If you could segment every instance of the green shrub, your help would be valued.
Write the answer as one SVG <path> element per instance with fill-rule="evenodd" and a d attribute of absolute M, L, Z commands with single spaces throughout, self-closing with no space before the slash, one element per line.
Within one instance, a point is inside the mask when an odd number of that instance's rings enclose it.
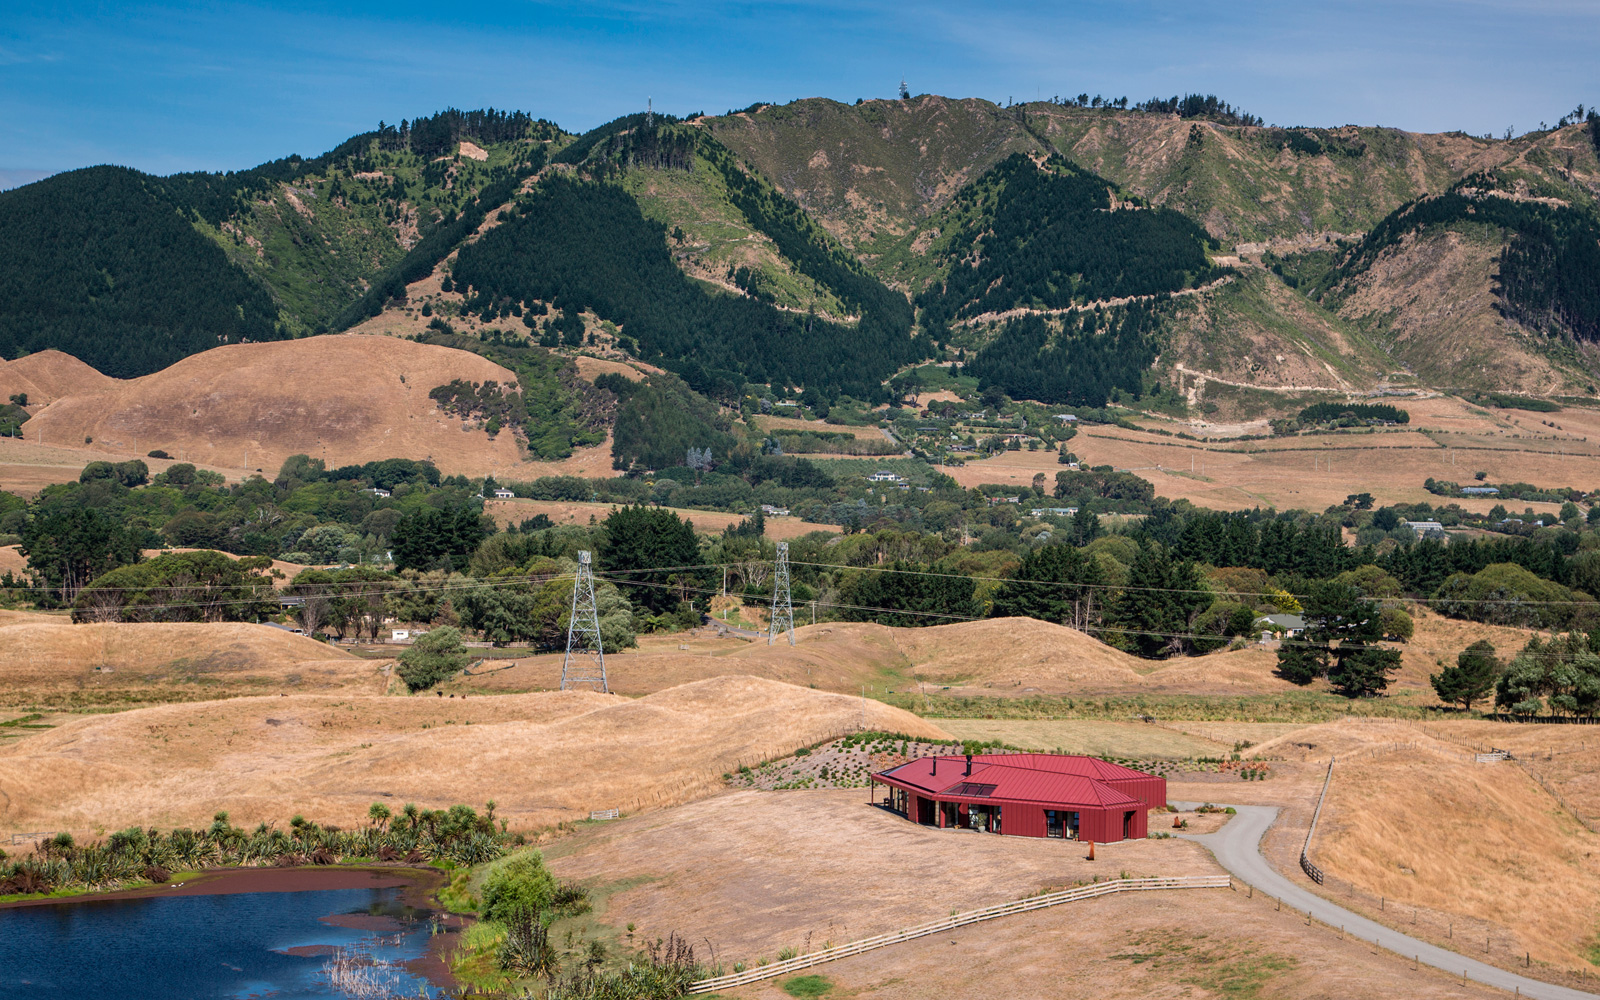
<path fill-rule="evenodd" d="M 411 692 L 428 689 L 450 678 L 464 668 L 469 658 L 461 639 L 461 630 L 452 626 L 443 626 L 426 633 L 400 654 L 398 673 Z"/>

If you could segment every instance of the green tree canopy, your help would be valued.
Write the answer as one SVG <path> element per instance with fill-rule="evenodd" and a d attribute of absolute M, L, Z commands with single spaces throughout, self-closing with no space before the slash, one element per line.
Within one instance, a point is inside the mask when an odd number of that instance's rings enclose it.
<path fill-rule="evenodd" d="M 442 626 L 433 629 L 420 637 L 399 656 L 399 675 L 411 692 L 431 688 L 460 672 L 471 658 L 463 644 L 460 629 L 452 626 Z"/>
<path fill-rule="evenodd" d="M 670 510 L 636 505 L 617 509 L 604 521 L 604 536 L 598 554 L 599 568 L 629 590 L 633 600 L 657 613 L 672 609 L 687 596 L 694 596 L 693 589 L 708 583 L 698 568 L 703 562 L 692 522 L 681 519 Z"/>
<path fill-rule="evenodd" d="M 1084 629 L 1099 624 L 1106 599 L 1106 580 L 1100 563 L 1075 546 L 1063 544 L 1048 544 L 1025 554 L 1021 563 L 995 594 L 991 608 L 991 617 L 1028 617 Z"/>
<path fill-rule="evenodd" d="M 122 566 L 94 579 L 80 591 L 74 604 L 73 619 L 80 622 L 188 622 L 259 621 L 278 610 L 270 575 L 272 560 L 267 557 L 234 558 L 220 551 L 203 550 L 165 554 L 134 564 Z"/>
<path fill-rule="evenodd" d="M 1473 703 L 1489 696 L 1493 691 L 1501 669 L 1501 662 L 1495 654 L 1495 648 L 1489 640 L 1478 640 L 1459 653 L 1455 665 L 1445 667 L 1440 673 L 1430 675 L 1430 681 L 1440 700 L 1448 704 L 1460 703 L 1465 711 L 1470 711 Z"/>
<path fill-rule="evenodd" d="M 1400 652 L 1375 645 L 1384 637 L 1380 609 L 1351 584 L 1325 580 L 1316 584 L 1304 602 L 1305 633 L 1297 639 L 1285 639 L 1278 652 L 1278 674 L 1286 679 L 1304 686 L 1319 677 L 1327 677 L 1338 692 L 1350 698 L 1371 696 L 1386 689 L 1390 675 L 1400 667 Z"/>

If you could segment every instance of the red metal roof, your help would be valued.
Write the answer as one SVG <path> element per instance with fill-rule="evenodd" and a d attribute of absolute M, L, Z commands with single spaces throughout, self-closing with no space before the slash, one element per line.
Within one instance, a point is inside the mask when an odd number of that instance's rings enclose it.
<path fill-rule="evenodd" d="M 1029 802 L 1109 808 L 1139 807 L 1140 802 L 1096 776 L 1071 771 L 1093 770 L 1092 766 L 1072 761 L 1091 761 L 1116 769 L 1115 777 L 1144 776 L 1141 772 L 1089 758 L 1054 757 L 1050 755 L 975 755 L 971 775 L 966 774 L 966 759 L 960 756 L 918 759 L 876 775 L 877 779 L 924 793 L 941 800 Z M 1038 766 L 1041 760 L 1067 762 L 1058 767 Z M 1024 765 L 1015 762 L 1018 757 L 1035 758 Z"/>
<path fill-rule="evenodd" d="M 1104 780 L 1152 777 L 1146 773 L 1101 759 L 1082 755 L 1060 755 L 1036 753 L 1018 754 L 986 754 L 974 756 L 974 763 L 998 764 L 1073 774 Z"/>

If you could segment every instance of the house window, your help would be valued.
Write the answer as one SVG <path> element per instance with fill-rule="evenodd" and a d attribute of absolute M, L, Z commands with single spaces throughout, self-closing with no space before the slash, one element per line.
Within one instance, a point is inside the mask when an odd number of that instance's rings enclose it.
<path fill-rule="evenodd" d="M 903 789 L 891 785 L 887 801 L 888 808 L 905 816 L 908 811 L 908 793 Z"/>
<path fill-rule="evenodd" d="M 1078 839 L 1079 821 L 1079 815 L 1078 811 L 1054 810 L 1045 810 L 1046 826 L 1046 837 L 1050 838 L 1074 840 Z"/>

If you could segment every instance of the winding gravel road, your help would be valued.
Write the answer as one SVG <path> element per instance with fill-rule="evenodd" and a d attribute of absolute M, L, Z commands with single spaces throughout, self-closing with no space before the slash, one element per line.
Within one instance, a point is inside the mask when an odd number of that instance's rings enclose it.
<path fill-rule="evenodd" d="M 1521 996 L 1543 1000 L 1593 1000 L 1598 995 L 1527 978 L 1411 937 L 1345 909 L 1300 886 L 1273 869 L 1261 853 L 1260 842 L 1277 817 L 1278 807 L 1239 805 L 1234 817 L 1216 833 L 1201 835 L 1177 834 L 1209 848 L 1218 862 L 1236 878 L 1329 925 L 1343 926 L 1346 934 L 1374 943 L 1407 958 L 1413 958 L 1454 975 L 1506 990 L 1520 990 Z M 1198 803 L 1173 803 L 1181 808 L 1194 808 Z"/>

